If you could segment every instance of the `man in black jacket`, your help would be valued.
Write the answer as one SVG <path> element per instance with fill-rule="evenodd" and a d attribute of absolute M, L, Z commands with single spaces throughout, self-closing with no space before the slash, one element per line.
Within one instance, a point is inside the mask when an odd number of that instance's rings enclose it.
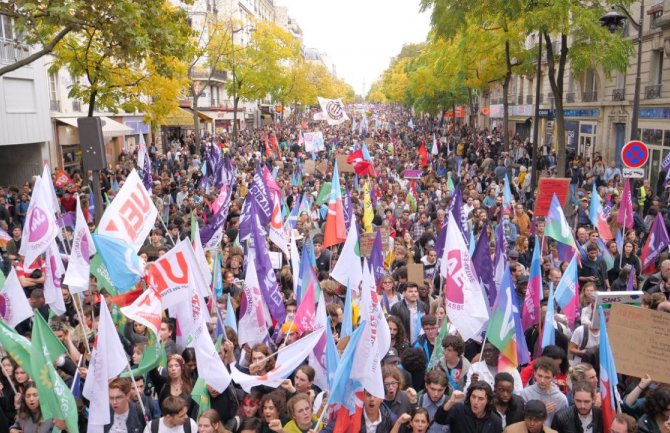
<path fill-rule="evenodd" d="M 466 433 L 501 433 L 503 430 L 500 416 L 495 412 L 493 404 L 493 392 L 489 384 L 483 381 L 479 381 L 471 385 L 468 389 L 467 395 L 460 391 L 455 390 L 448 401 L 436 411 L 434 422 L 444 425 L 448 425 L 451 432 Z"/>
<path fill-rule="evenodd" d="M 562 433 L 603 433 L 602 414 L 600 408 L 594 406 L 595 394 L 595 389 L 589 382 L 577 382 L 573 384 L 572 390 L 574 405 L 557 412 L 550 427 Z"/>
<path fill-rule="evenodd" d="M 131 383 L 129 378 L 116 378 L 109 384 L 110 418 L 110 423 L 104 426 L 104 433 L 109 433 L 113 426 L 115 432 L 122 431 L 126 433 L 142 433 L 146 425 L 144 418 L 141 411 L 135 403 L 130 401 L 130 395 Z"/>
<path fill-rule="evenodd" d="M 403 292 L 403 300 L 393 305 L 391 311 L 392 315 L 396 316 L 401 320 L 411 345 L 415 343 L 417 339 L 421 325 L 419 315 L 423 315 L 428 313 L 428 309 L 425 303 L 419 299 L 418 284 L 410 282 L 405 285 Z"/>
<path fill-rule="evenodd" d="M 509 373 L 505 372 L 497 373 L 494 379 L 494 397 L 493 399 L 496 412 L 501 416 L 503 429 L 507 426 L 524 420 L 524 400 L 519 396 L 514 394 L 514 377 Z"/>

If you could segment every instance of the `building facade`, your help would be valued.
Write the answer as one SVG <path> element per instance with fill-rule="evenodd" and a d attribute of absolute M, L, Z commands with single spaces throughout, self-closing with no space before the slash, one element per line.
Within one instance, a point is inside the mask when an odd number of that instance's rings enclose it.
<path fill-rule="evenodd" d="M 597 151 L 605 162 L 614 161 L 621 166 L 620 150 L 631 137 L 631 123 L 637 61 L 637 31 L 631 23 L 626 23 L 623 32 L 636 45 L 626 71 L 607 77 L 601 69 L 588 70 L 577 77 L 567 66 L 564 81 L 564 108 L 566 143 L 569 152 L 591 158 Z M 670 151 L 670 35 L 670 0 L 646 0 L 644 10 L 641 73 L 641 86 L 639 120 L 640 139 L 649 145 L 651 152 L 646 176 L 655 183 L 661 162 Z M 517 134 L 522 138 L 532 138 L 535 98 L 535 76 L 521 76 L 515 75 L 510 83 L 509 98 L 509 127 L 512 134 Z M 546 74 L 547 66 L 543 53 L 540 97 L 538 102 L 541 110 L 539 144 L 555 145 L 555 107 L 553 94 Z M 498 86 L 494 86 L 480 95 L 476 116 L 478 125 L 487 128 L 502 127 L 503 112 L 502 89 Z M 629 14 L 638 23 L 640 18 L 640 3 L 634 3 L 630 8 Z M 528 42 L 529 48 L 536 45 L 538 36 L 530 36 Z M 555 43 L 554 47 L 557 52 L 559 44 Z"/>
<path fill-rule="evenodd" d="M 28 180 L 37 173 L 41 173 L 43 163 L 50 160 L 49 144 L 52 139 L 50 124 L 46 71 L 43 58 L 30 64 L 0 77 L 0 185 L 20 184 Z M 12 64 L 28 55 L 28 51 L 17 44 L 17 38 L 12 19 L 5 15 L 0 15 L 0 65 Z"/>

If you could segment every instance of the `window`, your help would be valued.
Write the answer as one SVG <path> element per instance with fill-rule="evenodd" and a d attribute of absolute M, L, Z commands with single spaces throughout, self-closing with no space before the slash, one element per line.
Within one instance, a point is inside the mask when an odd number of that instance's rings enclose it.
<path fill-rule="evenodd" d="M 54 101 L 58 100 L 58 87 L 57 89 L 58 78 L 57 73 L 53 73 L 49 74 L 49 95 L 51 100 Z"/>
<path fill-rule="evenodd" d="M 2 19 L 0 22 L 2 29 L 1 35 L 3 39 L 10 41 L 14 41 L 14 31 L 13 22 L 10 17 L 6 15 L 1 15 Z"/>
<path fill-rule="evenodd" d="M 656 85 L 660 85 L 662 82 L 663 62 L 664 52 L 661 50 L 656 50 L 652 52 L 652 59 L 650 72 L 651 76 L 650 77 L 651 84 Z"/>
<path fill-rule="evenodd" d="M 660 146 L 663 144 L 663 130 L 659 129 L 643 129 L 641 137 L 642 137 L 642 141 L 649 145 L 653 145 Z"/>

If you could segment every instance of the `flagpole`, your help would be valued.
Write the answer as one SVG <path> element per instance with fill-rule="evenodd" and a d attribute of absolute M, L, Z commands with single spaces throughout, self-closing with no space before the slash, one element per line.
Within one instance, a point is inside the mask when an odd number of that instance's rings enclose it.
<path fill-rule="evenodd" d="M 15 395 L 18 394 L 17 390 L 14 384 L 12 379 L 11 379 L 4 366 L 4 364 L 0 363 L 0 369 L 2 370 L 2 374 L 6 377 L 9 384 Z"/>
<path fill-rule="evenodd" d="M 82 331 L 84 335 L 85 350 L 89 354 L 91 354 L 90 346 L 89 345 L 87 331 L 87 327 L 85 323 L 85 317 L 83 313 L 83 309 L 81 305 L 77 305 L 76 299 L 73 297 L 73 303 L 75 307 L 76 313 L 79 315 L 80 319 L 79 325 L 82 327 Z M 79 296 L 79 300 L 81 303 L 81 299 Z"/>
<path fill-rule="evenodd" d="M 294 319 L 292 319 L 290 323 L 288 331 L 285 337 L 284 336 L 284 340 L 283 344 L 286 344 L 287 341 L 289 336 L 290 336 L 292 330 L 292 326 L 294 326 Z M 267 357 L 263 360 L 267 359 L 273 355 L 271 355 Z"/>
<path fill-rule="evenodd" d="M 177 245 L 176 244 L 174 240 L 170 234 L 168 229 L 164 222 L 162 217 L 159 219 L 162 226 L 164 228 L 167 235 L 172 242 L 173 243 L 173 247 Z"/>
<path fill-rule="evenodd" d="M 315 425 L 314 430 L 319 433 L 322 429 L 321 430 L 320 426 L 323 420 L 323 418 L 328 409 L 328 407 L 330 403 L 331 398 L 331 394 L 329 393 L 327 400 Z"/>
<path fill-rule="evenodd" d="M 76 376 L 78 375 L 80 376 L 79 368 L 81 368 L 81 363 L 84 357 L 80 356 L 78 361 L 77 362 L 77 369 L 74 376 L 73 377 L 72 384 L 69 391 L 74 392 L 74 388 L 76 384 Z"/>
<path fill-rule="evenodd" d="M 142 395 L 139 390 L 133 373 L 128 360 L 127 359 L 127 364 L 126 366 L 128 370 L 131 380 L 133 386 L 138 396 L 138 401 L 143 414 L 145 420 L 147 420 L 147 416 L 143 401 L 142 400 Z"/>

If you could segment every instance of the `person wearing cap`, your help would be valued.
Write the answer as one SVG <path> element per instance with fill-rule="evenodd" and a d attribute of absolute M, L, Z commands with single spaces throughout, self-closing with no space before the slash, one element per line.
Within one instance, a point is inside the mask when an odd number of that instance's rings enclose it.
<path fill-rule="evenodd" d="M 504 433 L 558 433 L 557 431 L 544 425 L 547 417 L 547 413 L 545 405 L 542 401 L 536 400 L 531 400 L 526 403 L 524 410 L 524 420 L 510 425 L 505 428 Z"/>

